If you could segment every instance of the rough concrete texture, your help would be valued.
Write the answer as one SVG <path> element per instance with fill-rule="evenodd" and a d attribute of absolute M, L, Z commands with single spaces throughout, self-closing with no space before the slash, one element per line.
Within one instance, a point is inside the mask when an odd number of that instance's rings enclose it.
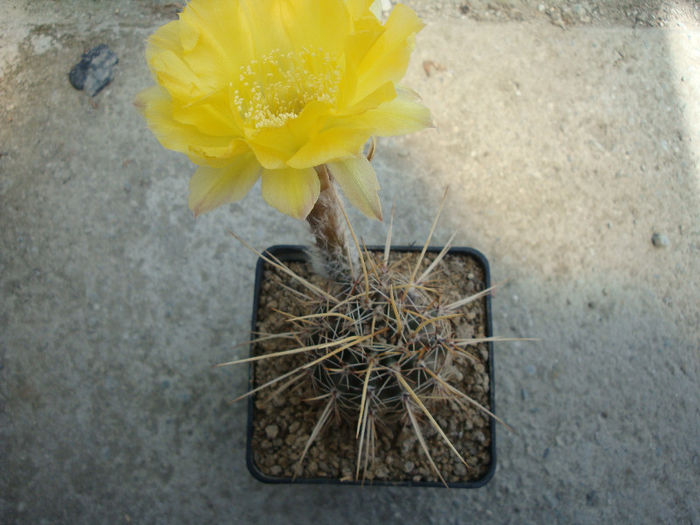
<path fill-rule="evenodd" d="M 444 187 L 450 185 L 450 199 L 435 238 L 439 244 L 457 229 L 457 244 L 476 246 L 490 258 L 494 280 L 511 279 L 493 300 L 496 334 L 539 337 L 541 342 L 497 344 L 496 373 L 497 411 L 517 432 L 498 431 L 498 473 L 479 491 L 262 485 L 250 477 L 244 463 L 245 405 L 226 402 L 246 389 L 246 369 L 211 369 L 211 365 L 245 353 L 232 345 L 247 338 L 255 258 L 225 233 L 230 228 L 261 249 L 274 243 L 308 243 L 305 227 L 265 206 L 256 187 L 242 202 L 194 220 L 186 205 L 189 161 L 160 147 L 131 104 L 136 93 L 151 83 L 143 58 L 145 37 L 176 14 L 176 4 L 129 1 L 112 2 L 0 0 L 0 425 L 0 522 L 5 523 L 683 523 L 700 523 L 700 331 L 700 167 L 700 23 L 697 3 L 528 1 L 474 2 L 411 0 L 426 20 L 406 80 L 432 109 L 437 128 L 399 139 L 381 140 L 376 162 L 385 210 L 396 200 L 395 243 L 423 242 Z M 120 57 L 113 82 L 93 99 L 71 87 L 66 76 L 82 53 L 104 42 Z M 353 214 L 355 226 L 368 243 L 382 243 L 384 226 Z M 654 232 L 666 237 L 666 246 L 651 243 Z"/>

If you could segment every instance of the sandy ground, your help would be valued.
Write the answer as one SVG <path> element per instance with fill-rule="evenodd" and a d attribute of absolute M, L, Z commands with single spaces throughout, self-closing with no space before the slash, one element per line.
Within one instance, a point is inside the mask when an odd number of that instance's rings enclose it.
<path fill-rule="evenodd" d="M 144 40 L 155 28 L 175 16 L 176 6 L 170 3 L 0 0 L 0 447 L 0 523 L 621 523 L 700 523 L 700 310 L 700 4 L 691 2 L 567 2 L 410 0 L 427 20 L 406 79 L 432 109 L 437 127 L 405 138 L 380 141 L 377 165 L 385 210 L 396 200 L 396 243 L 423 242 L 444 186 L 450 185 L 450 199 L 435 238 L 439 244 L 457 229 L 457 243 L 478 248 L 490 259 L 494 281 L 511 280 L 494 298 L 494 325 L 498 335 L 541 337 L 541 342 L 498 344 L 495 363 L 497 412 L 517 430 L 498 433 L 498 470 L 490 484 L 476 491 L 262 485 L 249 476 L 244 463 L 245 405 L 226 402 L 246 389 L 246 369 L 211 369 L 211 365 L 244 354 L 232 344 L 247 339 L 255 258 L 225 233 L 230 228 L 260 248 L 279 243 L 308 243 L 305 227 L 265 206 L 256 187 L 242 202 L 194 220 L 186 206 L 189 161 L 160 148 L 131 104 L 136 93 L 151 83 L 143 58 Z M 67 73 L 83 51 L 106 42 L 120 59 L 113 83 L 93 99 L 69 86 Z M 382 243 L 385 226 L 353 214 L 355 226 L 368 243 Z M 652 234 L 664 235 L 665 247 L 652 244 Z"/>

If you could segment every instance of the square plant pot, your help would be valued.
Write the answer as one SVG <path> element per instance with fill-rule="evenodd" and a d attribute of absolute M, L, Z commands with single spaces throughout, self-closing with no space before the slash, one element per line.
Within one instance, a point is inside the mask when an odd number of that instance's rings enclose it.
<path fill-rule="evenodd" d="M 395 421 L 377 434 L 379 451 L 370 471 L 357 479 L 356 464 L 357 445 L 355 428 L 347 423 L 335 424 L 331 421 L 308 449 L 301 474 L 294 476 L 294 465 L 299 458 L 318 417 L 319 405 L 305 400 L 314 397 L 313 380 L 302 379 L 298 384 L 276 396 L 269 395 L 277 386 L 261 390 L 248 397 L 247 447 L 246 456 L 248 469 L 255 478 L 265 483 L 291 483 L 441 487 L 445 486 L 431 470 L 417 439 L 406 421 Z M 448 486 L 454 488 L 477 488 L 487 484 L 496 469 L 495 420 L 479 410 L 460 410 L 452 403 L 442 402 L 434 417 L 471 467 L 465 467 L 434 431 L 430 436 L 430 424 L 425 438 L 436 463 L 447 469 L 443 474 Z M 286 331 L 286 317 L 281 310 L 297 315 L 304 314 L 299 294 L 287 291 L 293 282 L 260 258 L 256 270 L 252 323 L 253 333 L 278 333 Z M 449 264 L 450 288 L 460 298 L 472 295 L 490 287 L 489 265 L 483 254 L 472 248 L 452 247 L 440 264 Z M 461 389 L 495 414 L 493 344 L 491 340 L 474 345 L 475 363 L 469 363 L 459 372 Z M 250 362 L 249 389 L 253 389 L 299 365 L 304 356 L 294 355 Z M 311 265 L 307 251 L 302 246 L 278 245 L 267 249 L 264 255 L 271 255 L 312 281 Z M 490 296 L 486 295 L 474 301 L 467 315 L 471 324 L 463 328 L 477 337 L 492 338 L 492 322 Z M 271 339 L 251 346 L 251 357 L 299 346 L 288 339 Z M 421 251 L 420 247 L 391 247 L 392 257 L 416 257 Z M 435 258 L 442 248 L 429 246 L 425 258 Z M 384 251 L 379 247 L 368 247 L 370 253 Z"/>

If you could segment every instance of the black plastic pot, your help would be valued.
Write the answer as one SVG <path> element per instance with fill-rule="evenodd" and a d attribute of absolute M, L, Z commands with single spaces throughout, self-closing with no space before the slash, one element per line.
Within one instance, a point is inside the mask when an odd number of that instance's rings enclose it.
<path fill-rule="evenodd" d="M 265 483 L 282 484 L 292 483 L 315 484 L 395 486 L 428 487 L 445 487 L 442 483 L 433 481 L 387 480 L 345 481 L 327 478 L 304 478 L 272 477 L 261 472 L 254 460 L 252 447 L 255 411 L 255 394 L 248 398 L 247 438 L 246 457 L 248 469 L 255 478 Z M 471 481 L 450 483 L 449 488 L 478 488 L 484 486 L 492 477 L 496 469 L 495 420 L 491 417 L 489 422 L 490 436 L 490 453 L 491 461 L 487 471 L 481 478 Z M 272 255 L 283 262 L 306 262 L 308 258 L 304 247 L 295 245 L 276 245 L 267 249 L 265 253 Z M 472 248 L 464 247 L 454 247 L 449 250 L 449 254 L 472 256 L 482 266 L 486 288 L 490 287 L 490 275 L 488 261 L 482 253 Z M 252 330 L 256 331 L 260 292 L 264 277 L 265 263 L 263 259 L 259 259 L 256 268 L 252 323 Z M 493 343 L 488 341 L 489 395 L 490 410 L 495 414 L 494 377 L 494 364 Z M 485 296 L 486 320 L 486 336 L 492 337 L 492 321 L 490 296 Z M 409 246 L 391 246 L 391 252 L 420 252 L 421 247 Z M 254 363 L 250 363 L 249 372 L 249 389 L 254 389 Z M 429 247 L 427 253 L 439 253 L 442 247 Z M 383 251 L 383 247 L 369 246 L 368 251 Z M 253 355 L 253 348 L 251 344 L 251 358 Z"/>

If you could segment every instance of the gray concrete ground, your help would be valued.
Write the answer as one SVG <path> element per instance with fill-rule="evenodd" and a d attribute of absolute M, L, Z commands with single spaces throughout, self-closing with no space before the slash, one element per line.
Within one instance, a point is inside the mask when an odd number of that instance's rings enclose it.
<path fill-rule="evenodd" d="M 211 369 L 211 365 L 243 354 L 232 345 L 247 338 L 255 258 L 225 234 L 230 227 L 259 248 L 278 243 L 307 243 L 305 226 L 264 206 L 257 187 L 240 203 L 194 220 L 186 206 L 189 162 L 160 148 L 131 104 L 136 93 L 151 82 L 143 58 L 145 37 L 175 14 L 176 4 L 149 2 L 36 1 L 0 0 L 0 421 L 0 523 L 46 523 L 700 523 L 700 312 L 700 164 L 700 16 L 698 3 L 640 2 L 410 1 L 427 20 L 406 79 L 432 109 L 438 129 L 380 142 L 377 163 L 385 209 L 397 200 L 395 242 L 423 241 L 445 184 L 452 194 L 436 238 L 442 243 L 457 229 L 457 243 L 477 247 L 489 257 L 495 281 L 512 279 L 493 301 L 497 334 L 540 337 L 541 342 L 497 345 L 496 380 L 498 413 L 518 431 L 498 433 L 498 471 L 489 485 L 477 491 L 261 485 L 247 474 L 244 461 L 245 405 L 225 402 L 246 388 L 246 369 Z M 67 73 L 83 51 L 106 42 L 120 59 L 113 83 L 93 99 L 69 86 Z M 354 215 L 356 228 L 368 243 L 381 243 L 385 226 Z M 653 233 L 665 235 L 667 246 L 653 246 Z M 437 64 L 425 75 L 424 61 Z"/>

